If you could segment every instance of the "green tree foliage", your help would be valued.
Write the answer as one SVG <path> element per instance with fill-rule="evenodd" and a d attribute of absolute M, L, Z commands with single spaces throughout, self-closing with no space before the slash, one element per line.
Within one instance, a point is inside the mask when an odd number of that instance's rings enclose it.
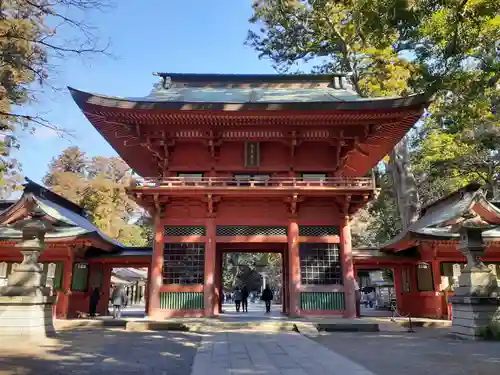
<path fill-rule="evenodd" d="M 135 203 L 128 196 L 125 189 L 129 185 L 130 177 L 130 168 L 119 158 L 114 158 L 95 157 L 90 159 L 77 147 L 71 147 L 64 150 L 62 154 L 51 162 L 49 170 L 45 178 L 44 183 L 55 192 L 83 207 L 91 217 L 95 225 L 108 235 L 129 246 L 145 246 L 148 240 L 144 233 L 146 224 L 140 225 L 131 223 L 140 218 L 143 213 Z"/>
<path fill-rule="evenodd" d="M 40 100 L 56 87 L 50 79 L 51 74 L 56 66 L 67 58 L 105 52 L 107 45 L 101 46 L 94 29 L 88 23 L 90 11 L 100 10 L 109 6 L 107 0 L 8 0 L 0 2 L 0 134 L 9 135 L 10 147 L 19 147 L 19 142 L 13 137 L 14 131 L 25 130 L 33 132 L 40 127 L 50 128 L 60 134 L 65 133 L 63 128 L 50 122 L 41 115 L 30 110 L 29 104 Z M 0 185 L 8 185 L 1 190 L 8 190 L 13 181 L 12 176 L 18 171 L 17 161 L 10 159 L 9 154 L 2 153 L 0 167 Z M 0 148 L 5 149 L 5 139 L 1 139 Z"/>
<path fill-rule="evenodd" d="M 364 8 L 358 8 L 360 1 L 338 1 L 312 0 L 308 1 L 288 0 L 256 0 L 253 6 L 254 14 L 250 21 L 258 26 L 258 30 L 249 31 L 247 43 L 256 49 L 261 57 L 270 58 L 278 71 L 288 72 L 300 62 L 317 62 L 314 71 L 320 73 L 340 72 L 349 74 L 355 90 L 362 96 L 377 96 L 400 95 L 408 93 L 408 81 L 413 71 L 412 64 L 406 59 L 402 58 L 392 46 L 397 39 L 396 31 L 383 25 L 376 8 L 363 12 Z M 380 23 L 380 29 L 371 27 L 371 23 Z"/>
<path fill-rule="evenodd" d="M 282 287 L 282 259 L 280 254 L 276 253 L 232 253 L 225 253 L 223 264 L 223 286 L 226 291 L 232 291 L 236 286 L 243 287 L 245 284 L 250 291 L 260 291 L 262 283 L 262 278 L 260 272 L 266 272 L 268 283 L 273 289 L 277 290 Z"/>
<path fill-rule="evenodd" d="M 305 62 L 315 64 L 313 71 L 325 73 L 340 72 L 347 74 L 355 91 L 364 98 L 425 92 L 434 95 L 434 101 L 422 122 L 417 128 L 411 144 L 410 167 L 415 177 L 421 204 L 427 204 L 474 179 L 488 186 L 492 195 L 498 195 L 500 174 L 499 165 L 500 124 L 498 110 L 500 94 L 500 9 L 496 0 L 455 0 L 445 1 L 423 0 L 374 0 L 352 1 L 310 0 L 256 0 L 253 7 L 254 13 L 250 20 L 255 26 L 249 33 L 247 41 L 263 58 L 269 58 L 280 72 L 293 72 Z M 365 222 L 354 221 L 352 225 L 382 232 L 357 234 L 355 240 L 362 244 L 374 244 L 391 235 L 393 227 L 389 221 L 379 228 L 380 221 L 397 214 L 398 207 L 394 207 L 394 194 L 389 194 L 386 183 L 390 185 L 392 178 L 387 175 L 379 198 L 364 212 Z"/>

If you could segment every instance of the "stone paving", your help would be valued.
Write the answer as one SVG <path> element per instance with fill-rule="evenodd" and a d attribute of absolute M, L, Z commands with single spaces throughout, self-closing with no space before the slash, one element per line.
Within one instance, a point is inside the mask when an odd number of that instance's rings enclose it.
<path fill-rule="evenodd" d="M 267 332 L 252 330 L 236 330 L 214 333 L 204 337 L 196 356 L 191 375 L 218 375 L 241 374 L 284 375 L 323 375 L 327 374 L 336 375 L 375 375 L 363 367 L 295 332 Z"/>
<path fill-rule="evenodd" d="M 60 375 L 102 375 L 107 374 L 132 375 L 189 375 L 201 336 L 200 334 L 185 332 L 128 332 L 118 329 L 104 329 L 80 329 L 59 333 L 57 339 L 48 340 L 42 345 L 30 345 L 19 342 L 0 342 L 0 375 Z"/>
<path fill-rule="evenodd" d="M 265 329 L 228 329 L 207 326 L 200 332 L 130 332 L 114 328 L 77 329 L 60 333 L 57 339 L 48 340 L 42 345 L 26 345 L 19 341 L 0 342 L 0 375 L 69 375 L 137 374 L 154 375 L 313 375 L 417 375 L 436 373 L 443 375 L 500 375 L 500 342 L 472 342 L 453 339 L 447 336 L 448 329 L 417 329 L 416 334 L 402 331 L 389 331 L 377 333 L 325 333 L 311 339 L 294 332 L 278 332 Z"/>
<path fill-rule="evenodd" d="M 364 366 L 377 375 L 419 375 L 428 374 L 451 375 L 500 375 L 500 342 L 469 341 L 452 338 L 449 334 L 449 328 L 416 328 L 416 333 L 396 332 L 362 333 L 335 333 L 323 334 L 312 339 L 341 355 Z"/>

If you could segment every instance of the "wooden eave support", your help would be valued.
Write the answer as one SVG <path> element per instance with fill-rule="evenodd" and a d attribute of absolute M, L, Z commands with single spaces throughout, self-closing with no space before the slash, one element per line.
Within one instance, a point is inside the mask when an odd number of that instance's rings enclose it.
<path fill-rule="evenodd" d="M 146 141 L 143 145 L 156 157 L 159 170 L 159 176 L 164 177 L 168 167 L 171 150 L 175 145 L 175 140 L 169 139 L 171 140 L 166 139 L 165 132 L 162 132 L 162 138 L 157 146 L 152 140 L 151 136 L 146 136 Z"/>
<path fill-rule="evenodd" d="M 289 204 L 289 213 L 293 216 L 299 215 L 298 214 L 298 204 L 304 202 L 305 198 L 306 197 L 301 196 L 300 197 L 298 193 L 293 193 L 293 195 L 285 198 L 284 201 Z"/>
<path fill-rule="evenodd" d="M 213 159 L 218 159 L 219 155 L 220 147 L 222 143 L 222 139 L 220 139 L 219 135 L 214 132 L 215 131 L 211 131 L 210 130 L 208 139 L 206 141 Z"/>
<path fill-rule="evenodd" d="M 212 193 L 208 193 L 210 194 L 207 194 L 204 200 L 204 201 L 207 205 L 207 216 L 210 217 L 215 217 L 216 215 L 216 209 L 219 202 L 220 204 L 221 198 L 220 196 L 215 196 L 214 197 Z"/>
<path fill-rule="evenodd" d="M 349 211 L 351 203 L 351 196 L 349 195 L 347 196 L 345 196 L 342 209 L 342 213 L 347 216 L 348 214 L 349 216 Z"/>
<path fill-rule="evenodd" d="M 159 215 L 162 219 L 164 216 L 167 204 L 171 201 L 169 197 L 160 197 L 159 193 L 155 193 L 154 195 L 153 193 L 153 201 L 154 211 L 149 213 L 151 213 L 154 218 L 155 215 Z"/>

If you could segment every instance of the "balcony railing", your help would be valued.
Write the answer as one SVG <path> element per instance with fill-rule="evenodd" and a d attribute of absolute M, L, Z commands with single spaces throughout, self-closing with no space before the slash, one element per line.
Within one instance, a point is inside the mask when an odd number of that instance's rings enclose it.
<path fill-rule="evenodd" d="M 374 179 L 368 177 L 354 178 L 344 178 L 338 177 L 319 179 L 316 180 L 312 179 L 277 177 L 271 177 L 264 179 L 243 179 L 231 177 L 198 177 L 194 178 L 188 177 L 170 177 L 160 179 L 148 178 L 136 180 L 132 187 L 151 188 L 174 188 L 205 189 L 209 188 L 222 189 L 231 189 L 236 188 L 246 189 L 250 188 L 261 189 L 291 189 L 295 188 L 304 189 L 375 189 Z"/>

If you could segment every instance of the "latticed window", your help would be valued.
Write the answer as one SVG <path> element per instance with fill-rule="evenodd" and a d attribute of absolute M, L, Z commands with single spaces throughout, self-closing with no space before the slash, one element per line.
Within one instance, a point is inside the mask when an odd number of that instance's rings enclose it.
<path fill-rule="evenodd" d="M 205 244 L 201 243 L 166 243 L 164 249 L 163 282 L 165 284 L 180 284 L 184 285 L 197 284 L 204 284 L 204 266 Z"/>
<path fill-rule="evenodd" d="M 340 231 L 338 226 L 299 226 L 299 236 L 319 237 L 328 236 L 335 236 L 340 234 Z"/>
<path fill-rule="evenodd" d="M 82 292 L 86 292 L 88 288 L 89 269 L 89 265 L 85 263 L 75 263 L 73 269 L 73 274 L 71 286 L 71 291 Z"/>
<path fill-rule="evenodd" d="M 166 226 L 165 229 L 165 236 L 204 236 L 206 235 L 206 231 L 204 226 Z"/>
<path fill-rule="evenodd" d="M 339 244 L 313 243 L 302 243 L 300 246 L 300 258 L 301 280 L 302 284 L 314 285 L 323 284 L 321 285 L 342 284 L 343 282 L 342 269 L 340 259 Z"/>
<path fill-rule="evenodd" d="M 216 226 L 216 235 L 219 236 L 287 236 L 287 227 L 271 227 L 249 226 Z"/>

